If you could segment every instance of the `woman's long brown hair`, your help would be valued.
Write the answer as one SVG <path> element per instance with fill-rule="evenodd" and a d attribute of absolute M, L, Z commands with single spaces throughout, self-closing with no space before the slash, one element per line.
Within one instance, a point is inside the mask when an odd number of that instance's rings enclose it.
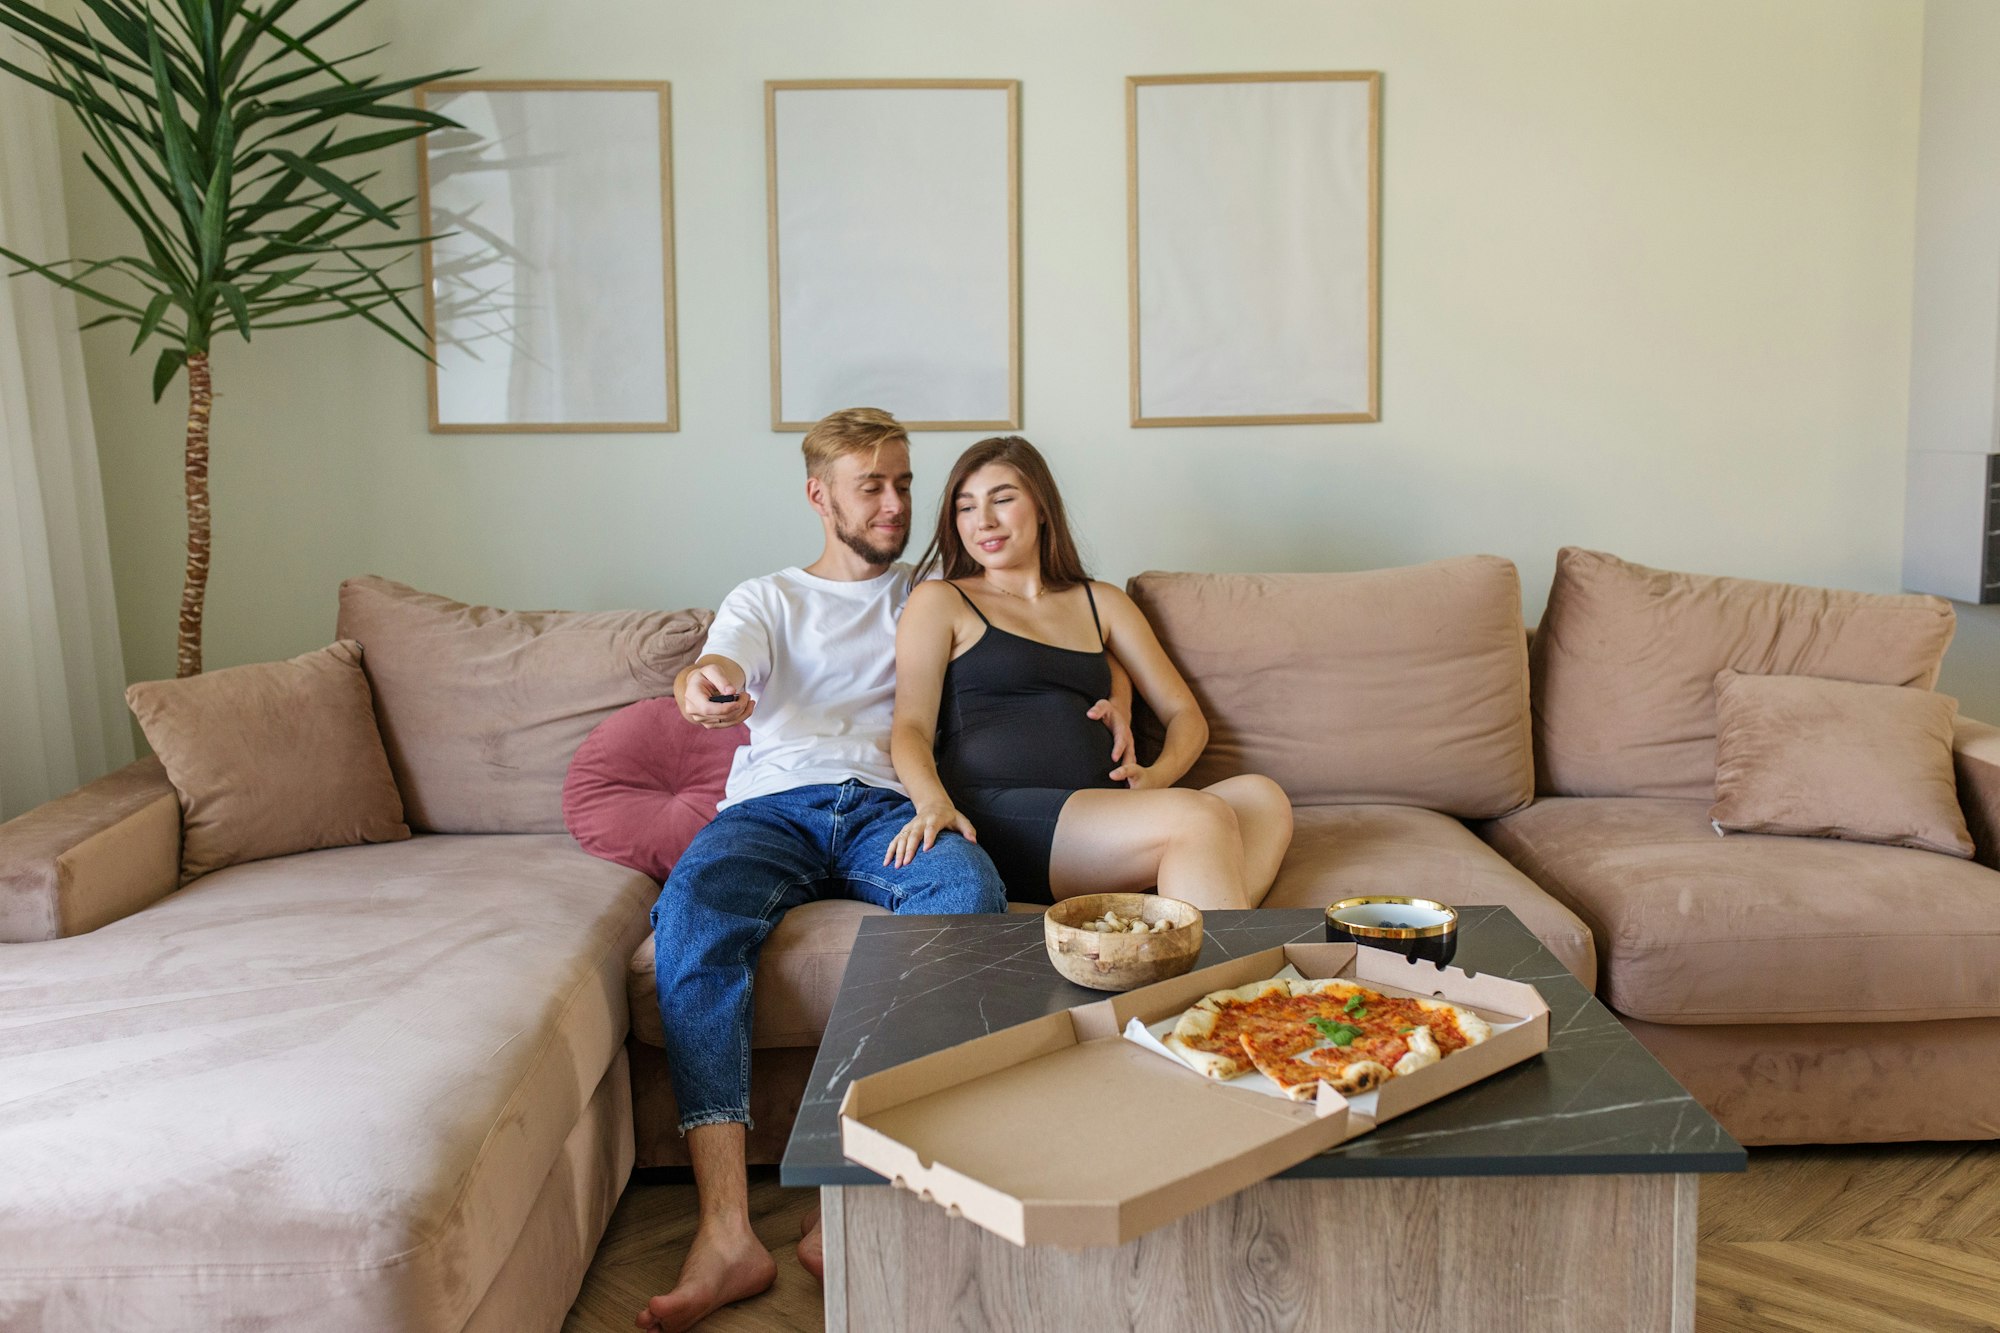
<path fill-rule="evenodd" d="M 947 581 L 984 573 L 957 533 L 955 518 L 956 504 L 966 480 L 981 468 L 997 463 L 1012 467 L 1020 476 L 1022 487 L 1036 505 L 1042 520 L 1038 541 L 1040 571 L 1045 590 L 1060 591 L 1087 581 L 1089 577 L 1068 523 L 1064 504 L 1050 468 L 1041 453 L 1023 437 L 1009 435 L 987 438 L 968 448 L 954 464 L 943 493 L 935 534 L 918 567 L 917 578 L 925 578 L 936 568 Z"/>

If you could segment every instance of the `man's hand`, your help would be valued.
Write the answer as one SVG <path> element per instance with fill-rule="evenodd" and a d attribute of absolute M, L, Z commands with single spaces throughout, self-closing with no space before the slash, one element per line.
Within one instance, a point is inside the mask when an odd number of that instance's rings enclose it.
<path fill-rule="evenodd" d="M 1112 757 L 1115 765 L 1125 765 L 1135 757 L 1135 744 L 1131 730 L 1129 712 L 1112 699 L 1100 699 L 1088 711 L 1087 716 L 1104 724 L 1111 733 L 1113 742 Z M 1115 770 L 1111 776 L 1116 780 L 1121 774 Z"/>
<path fill-rule="evenodd" d="M 755 709 L 755 702 L 715 664 L 694 667 L 686 674 L 677 702 L 683 715 L 688 721 L 708 729 L 723 729 L 745 721 Z M 735 696 L 731 702 L 715 702 L 712 696 Z"/>
<path fill-rule="evenodd" d="M 1136 790 L 1156 789 L 1170 785 L 1153 768 L 1133 762 L 1128 762 L 1115 769 L 1109 776 L 1115 782 L 1123 781 L 1128 788 Z"/>
<path fill-rule="evenodd" d="M 920 806 L 916 814 L 892 840 L 885 854 L 884 866 L 904 867 L 910 863 L 920 850 L 930 850 L 940 833 L 954 829 L 969 841 L 977 842 L 974 827 L 964 815 L 948 803 Z"/>

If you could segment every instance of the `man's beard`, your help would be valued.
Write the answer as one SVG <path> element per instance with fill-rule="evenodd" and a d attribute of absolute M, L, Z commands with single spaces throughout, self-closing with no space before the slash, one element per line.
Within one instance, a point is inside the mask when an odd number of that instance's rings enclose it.
<path fill-rule="evenodd" d="M 871 538 L 870 529 L 850 524 L 837 502 L 832 505 L 835 524 L 835 534 L 842 543 L 870 564 L 879 565 L 890 564 L 903 554 L 909 539 L 909 529 L 906 523 L 892 544 L 878 544 Z"/>

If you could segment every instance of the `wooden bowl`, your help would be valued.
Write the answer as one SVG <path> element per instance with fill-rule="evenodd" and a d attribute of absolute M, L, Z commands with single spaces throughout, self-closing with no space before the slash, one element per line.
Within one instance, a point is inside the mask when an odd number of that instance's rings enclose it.
<path fill-rule="evenodd" d="M 1045 944 L 1051 961 L 1062 975 L 1074 983 L 1094 989 L 1121 992 L 1186 973 L 1193 968 L 1202 946 L 1202 914 L 1195 906 L 1178 900 L 1140 893 L 1104 893 L 1068 898 L 1050 907 L 1044 915 Z M 1082 929 L 1084 922 L 1102 917 L 1108 909 L 1127 919 L 1136 916 L 1150 924 L 1163 918 L 1173 923 L 1168 930 L 1143 933 L 1109 933 Z"/>

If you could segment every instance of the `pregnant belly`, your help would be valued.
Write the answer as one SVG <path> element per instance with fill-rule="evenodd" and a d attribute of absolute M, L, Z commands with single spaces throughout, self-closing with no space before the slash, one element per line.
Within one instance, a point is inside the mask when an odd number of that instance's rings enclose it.
<path fill-rule="evenodd" d="M 939 775 L 948 789 L 995 787 L 1103 788 L 1114 785 L 1107 776 L 1113 767 L 1111 734 L 1104 725 L 1086 716 L 1090 702 L 1067 696 L 1016 702 L 1005 719 L 971 725 L 945 739 L 938 756 Z"/>

